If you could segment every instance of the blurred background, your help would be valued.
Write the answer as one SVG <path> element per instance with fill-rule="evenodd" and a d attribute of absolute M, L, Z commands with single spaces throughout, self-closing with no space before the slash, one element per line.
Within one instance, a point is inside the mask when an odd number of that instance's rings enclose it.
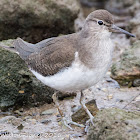
<path fill-rule="evenodd" d="M 105 9 L 115 15 L 116 21 L 120 26 L 136 34 L 139 39 L 140 35 L 138 34 L 139 16 L 139 0 L 126 0 L 128 1 L 122 0 L 56 0 L 58 1 L 50 0 L 1 0 L 0 5 L 0 40 L 14 39 L 20 37 L 30 42 L 38 42 L 49 37 L 56 36 L 62 34 L 66 34 L 71 33 L 77 31 L 81 27 L 78 27 L 83 25 L 82 17 L 84 21 L 84 18 L 91 12 L 97 9 Z M 77 18 L 81 18 L 81 22 L 77 23 L 76 21 L 76 26 L 74 29 L 74 22 Z M 81 25 L 77 25 L 79 23 Z"/>
<path fill-rule="evenodd" d="M 13 40 L 19 37 L 28 42 L 35 43 L 47 38 L 68 34 L 80 31 L 88 14 L 93 11 L 99 9 L 106 9 L 114 15 L 116 25 L 136 35 L 136 38 L 131 38 L 123 34 L 117 34 L 113 33 L 111 37 L 114 45 L 114 51 L 112 65 L 103 81 L 86 91 L 87 101 L 94 98 L 99 109 L 104 108 L 109 108 L 113 106 L 122 109 L 133 111 L 140 111 L 140 0 L 0 0 L 0 119 L 0 130 L 10 132 L 14 131 L 20 133 L 21 130 L 28 132 L 28 129 L 22 129 L 27 127 L 27 121 L 28 123 L 28 127 L 32 129 L 30 132 L 35 134 L 38 126 L 37 120 L 43 124 L 47 125 L 48 129 L 46 131 L 50 131 L 50 129 L 59 130 L 61 134 L 61 128 L 55 124 L 50 123 L 50 118 L 55 120 L 56 114 L 53 107 L 51 97 L 54 92 L 54 90 L 44 85 L 34 77 L 25 64 L 14 51 Z M 9 116 L 11 115 L 16 116 L 13 123 L 8 125 L 4 122 L 8 122 L 8 118 L 3 119 L 2 117 Z M 73 106 L 66 101 L 62 101 L 62 106 Z M 41 125 L 39 131 L 45 131 L 47 126 Z M 60 100 L 69 96 L 67 95 L 62 96 L 60 93 Z M 45 117 L 40 115 L 40 114 L 46 110 Z M 128 134 L 121 129 L 124 129 L 118 127 L 126 136 Z M 82 140 L 87 136 L 80 135 Z M 46 116 L 50 113 L 53 116 Z M 66 135 L 63 132 L 63 139 Z M 137 126 L 135 130 L 140 130 Z M 83 130 L 78 130 L 78 132 L 83 132 Z M 44 119 L 48 117 L 48 121 Z M 0 136 L 4 133 L 0 132 Z M 70 131 L 66 131 L 69 135 Z M 71 95 L 75 97 L 75 94 Z M 49 103 L 49 105 L 44 103 Z M 112 130 L 108 132 L 113 132 Z M 137 119 L 136 123 L 138 123 Z"/>

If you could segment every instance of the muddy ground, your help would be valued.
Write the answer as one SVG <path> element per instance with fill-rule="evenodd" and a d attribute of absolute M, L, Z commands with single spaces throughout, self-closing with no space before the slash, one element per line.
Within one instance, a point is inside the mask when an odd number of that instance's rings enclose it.
<path fill-rule="evenodd" d="M 51 104 L 44 104 L 43 106 L 31 108 L 29 109 L 22 108 L 18 110 L 14 111 L 14 114 L 10 114 L 10 112 L 1 112 L 0 115 L 1 119 L 0 120 L 1 125 L 0 126 L 0 131 L 4 131 L 8 133 L 4 135 L 1 135 L 0 139 L 5 140 L 34 140 L 38 139 L 45 140 L 43 139 L 52 140 L 57 140 L 55 139 L 62 140 L 85 140 L 86 138 L 86 133 L 84 128 L 81 128 L 74 126 L 71 127 L 75 130 L 71 130 L 67 128 L 62 124 L 60 120 L 60 116 L 56 108 L 53 103 Z M 97 105 L 99 109 L 108 108 L 119 108 L 132 111 L 140 111 L 140 87 L 130 88 L 125 88 L 123 87 L 119 88 L 119 86 L 116 81 L 110 79 L 108 75 L 104 80 L 99 83 L 94 87 L 92 87 L 84 92 L 85 94 L 85 100 L 86 102 L 94 98 L 96 101 Z M 71 110 L 74 105 L 76 106 L 80 106 L 79 102 L 79 98 L 80 94 L 76 94 L 78 96 L 73 99 L 66 99 L 62 101 L 59 101 L 60 105 L 60 107 L 63 111 L 68 119 L 72 112 Z M 15 116 L 17 117 L 12 117 Z"/>

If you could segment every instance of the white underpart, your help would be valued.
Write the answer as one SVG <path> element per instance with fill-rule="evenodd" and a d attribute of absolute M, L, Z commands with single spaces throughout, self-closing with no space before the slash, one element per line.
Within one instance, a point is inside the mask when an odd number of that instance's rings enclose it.
<path fill-rule="evenodd" d="M 92 86 L 98 82 L 103 78 L 109 67 L 113 48 L 111 40 L 102 36 L 101 35 L 102 40 L 99 44 L 99 46 L 102 50 L 102 54 L 98 54 L 97 57 L 101 58 L 100 59 L 99 65 L 95 66 L 95 68 L 91 69 L 90 69 L 83 64 L 79 59 L 78 54 L 78 52 L 75 52 L 75 59 L 70 67 L 64 69 L 58 73 L 52 76 L 49 76 L 45 77 L 38 73 L 33 70 L 31 70 L 36 77 L 46 85 L 47 85 L 57 90 L 64 92 L 72 92 L 82 90 Z"/>

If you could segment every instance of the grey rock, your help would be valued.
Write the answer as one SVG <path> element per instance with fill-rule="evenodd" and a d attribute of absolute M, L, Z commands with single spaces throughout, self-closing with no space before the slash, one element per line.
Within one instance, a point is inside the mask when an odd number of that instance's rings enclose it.
<path fill-rule="evenodd" d="M 0 40 L 6 40 L 10 38 L 15 38 L 20 37 L 26 40 L 27 41 L 35 43 L 52 36 L 57 36 L 60 34 L 66 34 L 74 32 L 74 20 L 76 19 L 79 12 L 79 7 L 76 1 L 74 0 L 63 0 L 65 1 L 59 0 L 40 0 L 42 1 L 36 0 L 1 0 L 0 3 Z"/>
<path fill-rule="evenodd" d="M 140 112 L 126 112 L 128 111 L 113 108 L 111 109 L 105 109 L 98 112 L 93 121 L 94 122 L 94 126 L 90 126 L 88 133 L 87 140 L 139 140 L 140 138 Z"/>
<path fill-rule="evenodd" d="M 136 42 L 129 48 L 130 49 L 125 50 L 121 57 L 121 59 L 117 62 L 113 64 L 111 70 L 112 74 L 111 77 L 117 81 L 118 81 L 119 84 L 123 86 L 130 86 L 128 87 L 135 86 L 140 86 L 140 81 L 139 83 L 140 75 L 140 46 L 139 48 L 140 44 L 140 40 Z"/>

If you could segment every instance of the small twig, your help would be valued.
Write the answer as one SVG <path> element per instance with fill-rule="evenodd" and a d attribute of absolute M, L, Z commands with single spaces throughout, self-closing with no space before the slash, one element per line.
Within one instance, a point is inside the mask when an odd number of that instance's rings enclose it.
<path fill-rule="evenodd" d="M 139 92 L 129 103 L 125 105 L 122 109 L 125 109 L 128 105 L 132 103 L 132 101 L 134 101 L 140 94 Z"/>

